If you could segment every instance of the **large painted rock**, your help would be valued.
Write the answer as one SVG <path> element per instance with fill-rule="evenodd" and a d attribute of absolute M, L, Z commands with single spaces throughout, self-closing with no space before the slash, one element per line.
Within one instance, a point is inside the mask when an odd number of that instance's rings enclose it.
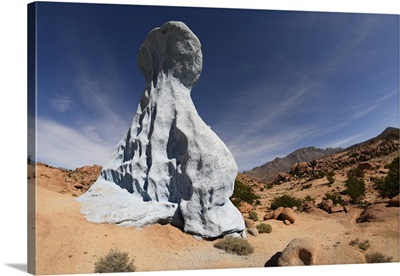
<path fill-rule="evenodd" d="M 169 223 L 180 228 L 185 232 L 205 238 L 213 238 L 235 233 L 242 234 L 245 227 L 242 216 L 229 199 L 233 192 L 235 178 L 237 174 L 237 166 L 231 153 L 226 146 L 199 116 L 191 99 L 191 89 L 199 79 L 202 68 L 202 55 L 200 41 L 183 22 L 167 22 L 162 27 L 152 30 L 140 48 L 138 58 L 139 66 L 146 79 L 146 88 L 139 104 L 131 126 L 126 134 L 116 147 L 98 179 L 87 192 L 78 198 L 82 206 L 81 211 L 89 221 L 103 223 L 113 223 L 128 226 L 141 227 L 155 223 Z"/>

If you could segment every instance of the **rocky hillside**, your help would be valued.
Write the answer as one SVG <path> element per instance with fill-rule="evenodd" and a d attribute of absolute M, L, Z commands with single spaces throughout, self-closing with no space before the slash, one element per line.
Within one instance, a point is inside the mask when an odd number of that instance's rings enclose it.
<path fill-rule="evenodd" d="M 271 182 L 276 179 L 278 173 L 289 171 L 291 166 L 296 163 L 303 162 L 307 162 L 324 157 L 330 155 L 334 154 L 342 150 L 341 148 L 333 148 L 321 149 L 314 147 L 308 147 L 299 149 L 282 158 L 277 158 L 260 166 L 248 171 L 243 172 L 243 173 L 260 181 L 265 182 Z"/>
<path fill-rule="evenodd" d="M 260 182 L 270 183 L 288 176 L 285 174 L 291 172 L 299 165 L 301 166 L 296 169 L 314 171 L 314 173 L 321 170 L 328 171 L 353 165 L 360 162 L 365 162 L 375 157 L 387 155 L 392 152 L 399 149 L 399 134 L 400 132 L 398 128 L 388 127 L 379 135 L 366 141 L 353 145 L 345 149 L 339 148 L 333 148 L 321 149 L 313 147 L 302 148 L 295 151 L 283 158 L 277 158 L 272 161 L 248 171 L 242 172 Z M 318 161 L 319 170 L 315 170 L 316 162 Z M 326 159 L 320 160 L 326 157 L 331 157 Z M 327 162 L 329 164 L 323 164 Z"/>
<path fill-rule="evenodd" d="M 335 154 L 329 155 L 322 158 L 313 160 L 309 162 L 297 162 L 291 165 L 289 170 L 280 172 L 274 180 L 275 183 L 281 183 L 291 179 L 297 179 L 300 177 L 303 179 L 311 180 L 320 178 L 325 176 L 327 173 L 339 170 L 345 170 L 352 167 L 358 167 L 365 170 L 378 170 L 383 168 L 386 164 L 390 163 L 394 156 L 398 155 L 399 145 L 399 129 L 395 128 L 387 128 L 378 136 L 361 143 L 349 147 Z"/>
<path fill-rule="evenodd" d="M 69 170 L 55 167 L 42 163 L 37 163 L 37 166 L 28 165 L 28 180 L 34 181 L 35 179 L 38 186 L 46 189 L 64 194 L 70 194 L 75 196 L 79 196 L 89 189 L 89 188 L 97 179 L 101 171 L 102 167 L 97 165 L 80 167 L 73 170 Z"/>
<path fill-rule="evenodd" d="M 333 194 L 348 204 L 352 202 L 346 191 L 345 183 L 349 178 L 349 173 L 353 171 L 363 171 L 362 176 L 359 176 L 365 184 L 365 194 L 363 198 L 363 204 L 371 204 L 385 200 L 375 186 L 377 180 L 383 180 L 387 175 L 389 170 L 389 166 L 395 159 L 399 157 L 400 152 L 399 129 L 393 128 L 388 128 L 376 137 L 350 147 L 337 153 L 307 162 L 303 161 L 291 164 L 289 170 L 280 172 L 275 180 L 267 184 L 258 181 L 246 175 L 239 174 L 237 179 L 251 188 L 259 197 L 258 201 L 260 205 L 252 207 L 260 210 L 269 208 L 274 198 L 284 195 L 290 195 L 303 200 L 307 196 L 314 199 L 315 203 L 322 202 L 326 194 Z"/>
<path fill-rule="evenodd" d="M 372 150 L 375 148 L 378 150 L 377 154 L 381 150 L 385 151 L 386 147 L 393 147 L 399 139 L 400 130 L 398 128 L 388 127 L 380 134 L 379 135 L 364 142 L 359 143 L 351 146 L 346 149 L 347 150 L 353 150 L 358 148 L 359 149 L 364 147 L 369 149 Z"/>
<path fill-rule="evenodd" d="M 388 177 L 395 174 L 398 167 L 399 147 L 399 129 L 389 128 L 373 139 L 352 146 L 337 153 L 307 162 L 303 161 L 291 164 L 288 171 L 278 173 L 278 177 L 271 183 L 262 183 L 245 174 L 239 174 L 237 180 L 251 188 L 252 197 L 240 194 L 239 200 L 235 198 L 238 208 L 243 215 L 250 238 L 261 240 L 259 236 L 265 235 L 261 226 L 269 225 L 270 234 L 278 232 L 279 240 L 286 231 L 293 231 L 293 239 L 284 250 L 277 253 L 266 262 L 265 266 L 288 265 L 282 263 L 280 259 L 287 251 L 291 251 L 290 261 L 297 262 L 299 254 L 293 252 L 308 251 L 310 255 L 315 254 L 314 262 L 320 264 L 326 263 L 324 259 L 343 264 L 348 263 L 399 262 L 399 215 L 400 210 L 398 189 L 393 189 L 393 183 L 398 183 L 398 179 Z M 318 246 L 309 246 L 314 243 L 318 244 L 318 238 L 326 243 L 323 251 L 318 251 Z M 290 248 L 291 244 L 304 240 L 305 246 L 296 245 L 296 249 Z M 326 252 L 336 250 L 331 257 L 321 256 Z M 306 234 L 307 240 L 298 239 L 302 233 Z M 384 195 L 383 191 L 393 190 L 390 195 Z M 318 229 L 325 227 L 321 232 L 322 236 L 318 237 Z M 326 225 L 332 220 L 336 222 L 330 226 Z M 249 203 L 248 198 L 257 198 Z M 375 184 L 386 182 L 380 187 Z M 307 228 L 304 232 L 300 229 L 303 226 Z M 335 238 L 332 234 L 339 234 Z M 310 242 L 309 237 L 314 238 Z"/>
<path fill-rule="evenodd" d="M 254 249 L 254 253 L 246 256 L 236 256 L 230 253 L 225 253 L 212 245 L 220 241 L 199 240 L 185 234 L 180 230 L 169 225 L 155 225 L 138 230 L 107 224 L 94 224 L 82 219 L 79 203 L 73 198 L 84 192 L 98 177 L 101 167 L 96 165 L 79 168 L 75 170 L 66 170 L 38 163 L 35 167 L 28 165 L 28 182 L 44 189 L 37 189 L 37 244 L 41 245 L 40 256 L 41 267 L 58 269 L 50 274 L 65 274 L 64 267 L 72 268 L 71 264 L 78 264 L 76 273 L 90 273 L 93 269 L 93 264 L 100 254 L 104 254 L 111 248 L 120 248 L 134 258 L 139 271 L 189 269 L 235 268 L 285 265 L 282 260 L 287 252 L 294 252 L 288 259 L 297 265 L 308 264 L 328 265 L 337 264 L 352 264 L 380 262 L 399 262 L 400 258 L 399 220 L 400 216 L 399 195 L 392 198 L 382 197 L 374 187 L 374 180 L 383 179 L 390 174 L 389 164 L 399 156 L 399 129 L 387 129 L 381 135 L 337 153 L 307 162 L 299 162 L 292 164 L 288 171 L 280 173 L 281 178 L 272 183 L 263 183 L 245 174 L 238 174 L 237 180 L 249 187 L 257 196 L 251 205 L 241 197 L 238 206 L 245 222 L 247 234 L 246 239 Z M 362 179 L 365 183 L 365 195 L 356 203 L 352 202 L 346 188 L 348 172 L 356 167 L 364 171 Z M 133 244 L 155 246 L 132 247 L 125 241 L 128 235 Z M 51 254 L 55 244 L 60 249 L 56 258 Z M 150 261 L 155 254 L 159 256 L 159 262 Z M 307 259 L 300 257 L 306 252 Z"/>

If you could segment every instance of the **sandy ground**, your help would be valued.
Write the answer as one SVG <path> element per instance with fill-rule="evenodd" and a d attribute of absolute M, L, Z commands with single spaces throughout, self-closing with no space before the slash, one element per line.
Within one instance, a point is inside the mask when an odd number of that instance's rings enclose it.
<path fill-rule="evenodd" d="M 36 191 L 37 199 L 36 221 L 37 275 L 54 274 L 93 273 L 94 265 L 98 258 L 105 255 L 111 249 L 117 249 L 128 252 L 138 271 L 157 271 L 197 269 L 263 267 L 268 260 L 276 253 L 282 251 L 293 238 L 310 237 L 317 239 L 320 244 L 321 264 L 350 263 L 364 262 L 362 251 L 357 248 L 349 246 L 349 242 L 357 237 L 361 240 L 369 240 L 371 245 L 367 252 L 380 252 L 393 257 L 393 261 L 399 262 L 400 258 L 399 229 L 399 220 L 395 219 L 387 222 L 383 222 L 356 224 L 355 219 L 360 210 L 353 210 L 349 213 L 328 214 L 318 210 L 310 214 L 298 213 L 295 224 L 287 226 L 280 221 L 268 221 L 274 230 L 269 234 L 260 234 L 256 237 L 247 234 L 247 239 L 255 249 L 253 254 L 246 256 L 239 256 L 227 253 L 212 246 L 216 241 L 198 240 L 169 225 L 155 225 L 141 229 L 127 228 L 114 225 L 89 223 L 80 213 L 80 205 L 73 196 L 42 187 L 37 187 Z M 398 208 L 392 208 L 394 215 L 398 214 Z"/>

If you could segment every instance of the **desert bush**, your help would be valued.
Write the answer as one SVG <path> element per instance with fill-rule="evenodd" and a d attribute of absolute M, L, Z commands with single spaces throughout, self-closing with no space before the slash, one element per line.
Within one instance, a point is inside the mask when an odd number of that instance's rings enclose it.
<path fill-rule="evenodd" d="M 321 178 L 325 177 L 326 176 L 326 172 L 324 171 L 318 171 L 318 177 Z"/>
<path fill-rule="evenodd" d="M 306 195 L 304 199 L 304 202 L 310 202 L 315 203 L 315 198 L 311 197 L 310 195 Z"/>
<path fill-rule="evenodd" d="M 295 206 L 299 209 L 297 210 L 301 210 L 302 206 L 302 202 L 301 200 L 291 196 L 287 195 L 282 195 L 282 196 L 274 198 L 272 203 L 271 204 L 271 209 L 275 210 L 276 209 L 280 207 L 287 207 L 292 208 Z"/>
<path fill-rule="evenodd" d="M 349 176 L 353 176 L 357 178 L 361 179 L 365 176 L 365 172 L 361 169 L 356 167 L 357 168 L 354 168 L 348 171 L 348 173 L 347 174 L 349 178 Z"/>
<path fill-rule="evenodd" d="M 359 243 L 359 238 L 357 238 L 355 239 L 350 241 L 349 245 L 352 246 L 360 244 Z"/>
<path fill-rule="evenodd" d="M 357 203 L 359 200 L 365 196 L 365 183 L 363 179 L 364 173 L 362 170 L 358 169 L 353 169 L 348 172 L 348 179 L 345 184 L 346 189 L 345 192 L 348 196 L 349 195 L 353 203 Z"/>
<path fill-rule="evenodd" d="M 228 236 L 226 237 L 214 244 L 214 247 L 225 250 L 228 253 L 240 255 L 248 255 L 254 252 L 254 249 L 247 240 L 237 237 Z"/>
<path fill-rule="evenodd" d="M 342 205 L 344 203 L 343 199 L 339 194 L 333 193 L 326 193 L 323 198 L 325 200 L 330 199 L 332 200 L 334 204 L 338 204 Z"/>
<path fill-rule="evenodd" d="M 326 175 L 328 182 L 330 185 L 334 183 L 335 181 L 334 177 L 335 173 L 332 171 L 331 171 L 326 174 Z"/>
<path fill-rule="evenodd" d="M 374 182 L 373 188 L 377 190 L 379 193 L 381 197 L 386 197 L 390 198 L 395 196 L 399 194 L 400 191 L 399 186 L 400 181 L 399 178 L 399 157 L 397 157 L 388 165 L 389 171 L 385 178 L 383 179 L 376 179 Z"/>
<path fill-rule="evenodd" d="M 259 218 L 258 217 L 257 213 L 255 211 L 251 211 L 249 214 L 249 218 L 253 220 L 254 221 L 258 221 Z"/>
<path fill-rule="evenodd" d="M 356 179 L 351 177 L 347 180 L 345 185 L 346 187 L 346 189 L 345 193 L 350 196 L 353 203 L 357 203 L 359 200 L 365 196 L 365 183 L 364 181 L 360 179 Z"/>
<path fill-rule="evenodd" d="M 391 262 L 393 257 L 384 255 L 384 254 L 377 252 L 373 252 L 375 253 L 367 254 L 365 255 L 367 263 L 386 263 Z"/>
<path fill-rule="evenodd" d="M 365 240 L 361 242 L 360 242 L 359 238 L 357 238 L 355 239 L 350 241 L 349 245 L 352 246 L 353 246 L 357 245 L 359 249 L 363 250 L 363 251 L 367 250 L 370 246 L 369 240 Z"/>
<path fill-rule="evenodd" d="M 364 251 L 368 249 L 370 246 L 369 242 L 370 241 L 366 240 L 362 242 L 361 242 L 358 244 L 358 248 Z"/>
<path fill-rule="evenodd" d="M 257 225 L 257 229 L 259 233 L 271 233 L 272 231 L 272 226 L 269 224 L 263 223 L 259 223 L 261 224 Z"/>
<path fill-rule="evenodd" d="M 103 257 L 99 258 L 101 259 L 95 263 L 95 273 L 102 273 L 125 272 L 133 272 L 135 271 L 135 267 L 133 263 L 133 260 L 129 260 L 128 253 L 126 252 L 122 252 L 118 250 L 115 250 L 111 249 L 109 253 L 108 253 Z"/>
<path fill-rule="evenodd" d="M 239 206 L 241 201 L 244 201 L 250 204 L 253 204 L 255 200 L 259 199 L 260 197 L 253 192 L 252 188 L 244 184 L 238 180 L 235 180 L 234 190 L 232 195 L 230 199 L 235 206 L 237 207 Z"/>

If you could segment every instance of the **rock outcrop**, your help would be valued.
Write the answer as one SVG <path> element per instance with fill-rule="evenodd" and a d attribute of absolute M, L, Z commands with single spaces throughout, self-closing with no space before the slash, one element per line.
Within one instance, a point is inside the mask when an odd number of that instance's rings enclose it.
<path fill-rule="evenodd" d="M 286 207 L 288 208 L 284 208 L 284 209 L 280 215 L 280 219 L 286 221 L 286 220 L 289 221 L 289 224 L 293 224 L 295 221 L 295 211 L 294 213 L 293 209 Z"/>
<path fill-rule="evenodd" d="M 400 215 L 400 211 L 399 208 L 393 208 L 388 205 L 390 204 L 384 203 L 380 203 L 376 204 L 373 204 L 365 208 L 356 221 L 359 223 L 374 222 L 382 222 L 394 220 L 398 220 Z"/>
<path fill-rule="evenodd" d="M 309 238 L 297 238 L 292 240 L 282 252 L 277 260 L 277 266 L 292 266 L 313 265 L 317 265 L 317 258 L 319 251 L 319 243 L 315 239 Z"/>
<path fill-rule="evenodd" d="M 321 149 L 313 147 L 299 149 L 282 158 L 277 158 L 260 166 L 244 172 L 244 173 L 261 181 L 268 182 L 274 181 L 277 177 L 280 178 L 279 174 L 285 172 L 289 172 L 292 165 L 296 163 L 303 162 L 311 162 L 312 160 L 319 159 L 328 155 L 334 154 L 343 149 L 339 148 L 331 149 L 333 148 Z"/>
<path fill-rule="evenodd" d="M 229 199 L 233 192 L 235 178 L 238 171 L 237 166 L 231 153 L 226 146 L 200 117 L 197 112 L 190 95 L 191 90 L 199 78 L 202 68 L 202 55 L 200 41 L 183 22 L 167 22 L 162 26 L 151 31 L 140 48 L 138 58 L 139 66 L 146 79 L 146 87 L 129 130 L 116 147 L 96 182 L 85 194 L 78 198 L 82 205 L 82 212 L 88 220 L 100 223 L 113 223 L 128 226 L 141 227 L 154 223 L 170 223 L 188 233 L 207 238 L 212 238 L 234 233 L 243 233 L 245 226 L 242 216 Z"/>
<path fill-rule="evenodd" d="M 390 207 L 400 207 L 400 194 L 394 197 L 389 200 L 388 205 Z"/>
<path fill-rule="evenodd" d="M 329 213 L 331 212 L 331 208 L 334 207 L 334 203 L 333 203 L 332 199 L 324 199 L 324 201 L 323 199 L 319 205 L 319 208 Z"/>

